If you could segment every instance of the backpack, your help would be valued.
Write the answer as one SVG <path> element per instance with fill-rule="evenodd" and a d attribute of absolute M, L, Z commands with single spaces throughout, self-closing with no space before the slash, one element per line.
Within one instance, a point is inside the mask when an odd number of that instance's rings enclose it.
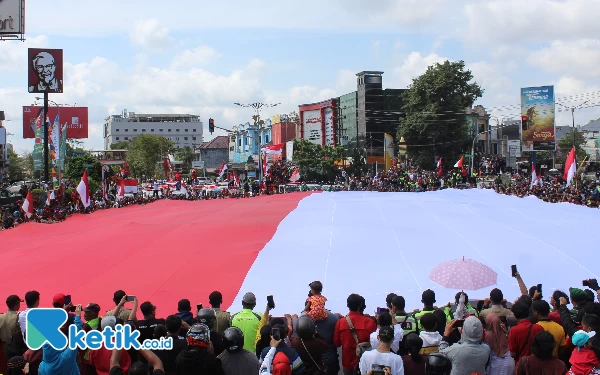
<path fill-rule="evenodd" d="M 371 342 L 359 342 L 357 334 L 351 320 L 349 316 L 347 316 L 345 317 L 348 323 L 349 327 L 350 330 L 357 345 L 356 348 L 356 356 L 360 359 L 364 353 L 365 352 L 373 349 L 370 343 Z"/>
<path fill-rule="evenodd" d="M 21 313 L 16 314 L 16 326 L 12 333 L 12 337 L 11 341 L 10 348 L 13 353 L 18 353 L 17 356 L 23 355 L 28 349 L 24 339 L 24 334 L 21 329 L 19 322 L 19 317 Z"/>

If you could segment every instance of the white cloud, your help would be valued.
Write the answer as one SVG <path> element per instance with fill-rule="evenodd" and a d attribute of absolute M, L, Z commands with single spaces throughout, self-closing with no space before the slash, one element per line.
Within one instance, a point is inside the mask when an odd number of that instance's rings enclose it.
<path fill-rule="evenodd" d="M 169 45 L 170 39 L 168 33 L 168 29 L 161 24 L 157 19 L 152 18 L 152 19 L 139 20 L 135 22 L 131 31 L 130 32 L 130 39 L 132 43 L 149 50 L 165 50 Z"/>
<path fill-rule="evenodd" d="M 201 46 L 190 50 L 186 50 L 174 57 L 171 64 L 171 69 L 178 69 L 204 66 L 216 60 L 222 56 L 222 55 L 212 48 L 208 46 Z"/>
<path fill-rule="evenodd" d="M 46 35 L 41 35 L 29 38 L 24 42 L 14 42 L 8 41 L 0 42 L 0 71 L 7 71 L 11 72 L 20 71 L 24 71 L 28 69 L 28 48 L 43 48 L 47 47 L 48 39 Z"/>
<path fill-rule="evenodd" d="M 529 64 L 549 72 L 558 73 L 566 73 L 582 77 L 600 77 L 600 69 L 597 67 L 600 66 L 600 40 L 594 39 L 585 39 L 576 41 L 555 41 L 550 46 L 531 53 L 527 60 Z"/>
<path fill-rule="evenodd" d="M 402 49 L 406 46 L 406 43 L 403 41 L 398 41 L 394 44 L 393 49 L 397 50 Z"/>
<path fill-rule="evenodd" d="M 587 85 L 585 81 L 567 75 L 561 77 L 555 84 L 555 95 L 563 106 L 559 105 L 556 106 L 556 125 L 572 125 L 572 116 L 570 111 L 562 106 L 570 108 L 581 106 L 581 108 L 575 111 L 575 120 L 577 125 L 583 125 L 592 120 L 600 118 L 600 84 Z"/>
<path fill-rule="evenodd" d="M 404 61 L 403 65 L 394 69 L 392 80 L 395 86 L 390 86 L 397 88 L 404 88 L 410 85 L 413 79 L 424 73 L 428 67 L 436 63 L 441 63 L 448 59 L 448 58 L 440 56 L 434 53 L 432 53 L 426 56 L 422 56 L 420 52 L 411 52 Z"/>
<path fill-rule="evenodd" d="M 600 12 L 600 2 L 584 0 L 497 0 L 495 1 L 476 1 L 465 6 L 465 12 L 468 20 L 466 28 L 459 34 L 466 39 L 486 42 L 503 43 L 542 42 L 555 39 L 574 39 L 587 37 L 600 34 L 600 25 L 597 21 L 597 16 Z"/>
<path fill-rule="evenodd" d="M 510 79 L 499 72 L 499 67 L 484 61 L 473 63 L 468 64 L 467 68 L 472 71 L 474 79 L 484 90 L 495 92 L 511 89 L 511 83 Z"/>
<path fill-rule="evenodd" d="M 336 88 L 337 92 L 343 94 L 351 92 L 356 90 L 357 86 L 357 79 L 356 74 L 354 71 L 347 69 L 342 69 L 338 74 L 336 82 Z"/>

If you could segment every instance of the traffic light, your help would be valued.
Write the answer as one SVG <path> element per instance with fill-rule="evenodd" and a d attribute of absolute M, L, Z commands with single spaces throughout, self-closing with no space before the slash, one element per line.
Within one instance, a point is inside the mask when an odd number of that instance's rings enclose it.
<path fill-rule="evenodd" d="M 527 127 L 528 123 L 528 119 L 527 116 L 522 116 L 522 131 L 523 131 L 527 130 L 528 126 Z"/>
<path fill-rule="evenodd" d="M 213 133 L 215 128 L 214 123 L 214 121 L 211 117 L 209 120 L 209 132 L 212 134 Z"/>

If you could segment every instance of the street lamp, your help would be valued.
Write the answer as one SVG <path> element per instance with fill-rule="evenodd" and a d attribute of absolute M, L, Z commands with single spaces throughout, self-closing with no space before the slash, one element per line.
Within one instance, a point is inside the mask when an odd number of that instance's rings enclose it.
<path fill-rule="evenodd" d="M 257 120 L 257 124 L 261 123 L 260 122 L 260 111 L 264 108 L 271 108 L 281 104 L 281 103 L 270 104 L 266 103 L 258 103 L 242 104 L 236 102 L 235 105 L 245 108 L 253 108 L 256 112 Z M 257 141 L 259 156 L 259 173 L 260 171 L 259 179 L 259 183 L 263 182 L 262 181 L 262 172 L 263 174 L 261 162 L 262 157 L 261 156 L 260 127 L 259 128 Z"/>
<path fill-rule="evenodd" d="M 575 110 L 580 108 L 584 105 L 590 101 L 591 100 L 588 100 L 582 103 L 577 106 L 573 107 L 568 107 L 558 102 L 555 103 L 557 104 L 563 107 L 563 108 L 570 109 L 572 114 L 572 122 L 573 142 L 573 147 L 575 147 L 575 129 L 574 112 Z"/>

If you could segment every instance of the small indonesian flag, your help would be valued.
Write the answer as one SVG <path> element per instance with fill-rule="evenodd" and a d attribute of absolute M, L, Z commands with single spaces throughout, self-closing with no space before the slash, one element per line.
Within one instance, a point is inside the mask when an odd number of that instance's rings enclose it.
<path fill-rule="evenodd" d="M 117 200 L 120 200 L 124 198 L 125 185 L 124 180 L 125 179 L 121 179 L 119 188 L 118 197 L 117 195 Z"/>
<path fill-rule="evenodd" d="M 442 158 L 440 157 L 439 161 L 438 159 L 437 168 L 439 168 L 437 169 L 442 168 Z"/>
<path fill-rule="evenodd" d="M 458 162 L 454 165 L 454 168 L 461 168 L 463 167 L 464 157 L 463 155 Z"/>
<path fill-rule="evenodd" d="M 567 182 L 567 187 L 570 186 L 571 180 L 575 177 L 576 171 L 576 153 L 574 145 L 572 149 L 567 156 L 565 164 L 564 177 L 564 178 Z"/>
<path fill-rule="evenodd" d="M 226 172 L 228 168 L 225 162 L 224 161 L 220 169 L 219 173 L 219 177 L 222 178 L 225 173 Z"/>
<path fill-rule="evenodd" d="M 283 149 L 285 145 L 286 144 L 278 144 L 276 145 L 272 145 L 264 147 L 260 150 L 265 154 L 272 154 L 277 155 L 282 154 Z"/>
<path fill-rule="evenodd" d="M 268 154 L 266 153 L 265 152 L 263 159 L 263 175 L 266 175 L 268 171 L 269 167 L 267 162 L 267 158 Z"/>
<path fill-rule="evenodd" d="M 531 181 L 530 188 L 532 188 L 537 182 L 538 178 L 536 172 L 536 167 L 535 163 L 532 163 L 532 170 Z"/>
<path fill-rule="evenodd" d="M 297 182 L 300 178 L 301 177 L 299 172 L 298 168 L 296 168 L 290 177 L 290 182 Z"/>
<path fill-rule="evenodd" d="M 30 218 L 32 215 L 34 211 L 33 200 L 31 191 L 29 191 L 23 203 L 22 208 L 28 218 Z"/>
<path fill-rule="evenodd" d="M 87 169 L 86 169 L 78 186 L 77 187 L 77 192 L 79 193 L 81 201 L 85 208 L 89 207 L 91 203 L 91 199 L 90 195 L 88 178 Z"/>

